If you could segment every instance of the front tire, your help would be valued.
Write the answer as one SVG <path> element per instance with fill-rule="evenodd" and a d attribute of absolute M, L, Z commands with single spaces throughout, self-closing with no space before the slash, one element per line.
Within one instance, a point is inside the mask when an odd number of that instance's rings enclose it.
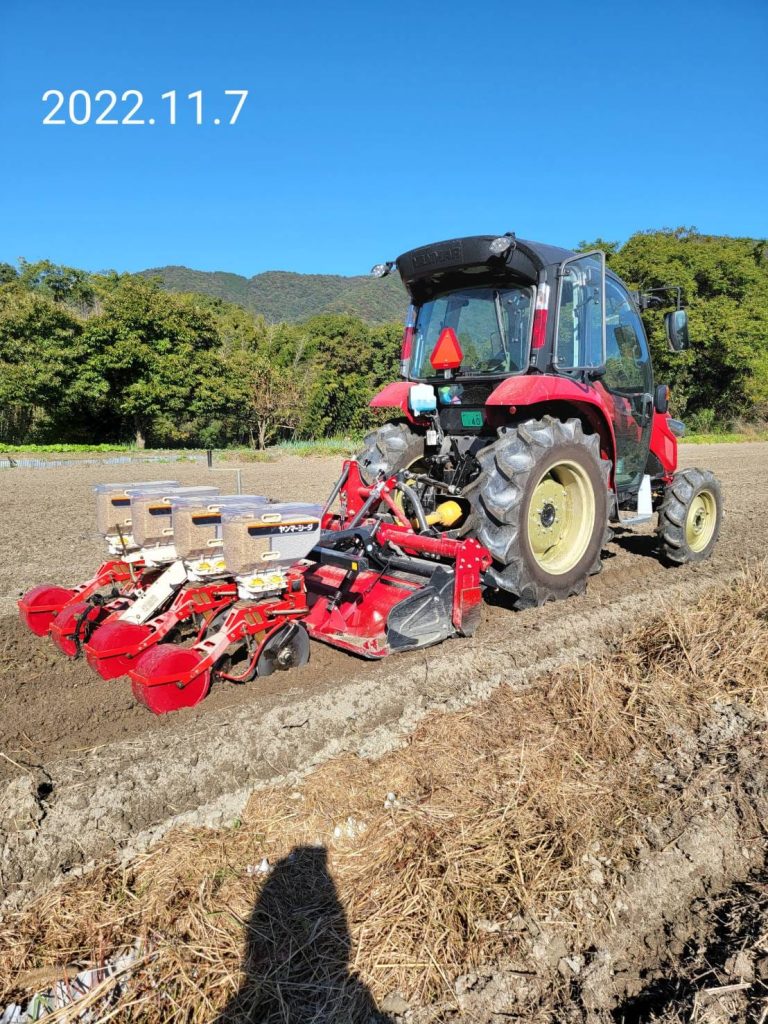
<path fill-rule="evenodd" d="M 711 471 L 693 468 L 677 472 L 666 489 L 659 510 L 657 532 L 663 557 L 670 563 L 677 565 L 702 561 L 710 556 L 718 538 L 722 517 L 722 496 L 719 482 Z"/>
<path fill-rule="evenodd" d="M 514 595 L 516 608 L 532 607 L 584 592 L 588 576 L 600 571 L 602 546 L 609 536 L 608 521 L 611 498 L 608 479 L 611 464 L 601 458 L 599 436 L 584 433 L 579 419 L 563 421 L 548 416 L 503 431 L 498 440 L 477 454 L 482 472 L 465 492 L 473 507 L 471 530 L 493 555 L 495 566 L 488 572 L 499 587 Z"/>

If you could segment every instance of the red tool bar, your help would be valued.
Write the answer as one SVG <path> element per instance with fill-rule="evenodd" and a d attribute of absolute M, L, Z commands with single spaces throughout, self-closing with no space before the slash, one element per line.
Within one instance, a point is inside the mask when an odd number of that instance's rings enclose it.
<path fill-rule="evenodd" d="M 412 530 L 397 525 L 381 524 L 376 533 L 376 539 L 381 543 L 391 542 L 416 553 L 430 554 L 445 558 L 456 559 L 461 556 L 478 558 L 483 569 L 490 565 L 491 559 L 486 549 L 477 541 L 472 538 L 461 540 L 441 536 L 434 537 L 416 533 Z"/>

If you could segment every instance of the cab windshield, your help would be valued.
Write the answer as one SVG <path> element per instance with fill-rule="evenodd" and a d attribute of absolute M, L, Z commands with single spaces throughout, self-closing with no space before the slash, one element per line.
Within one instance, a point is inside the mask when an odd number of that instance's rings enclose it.
<path fill-rule="evenodd" d="M 419 308 L 416 322 L 412 375 L 418 379 L 437 376 L 430 362 L 430 356 L 444 328 L 453 328 L 464 354 L 461 365 L 456 372 L 456 376 L 471 376 L 489 373 L 508 374 L 522 371 L 527 367 L 533 304 L 533 289 L 524 287 L 492 288 L 488 287 L 474 287 L 437 297 Z"/>

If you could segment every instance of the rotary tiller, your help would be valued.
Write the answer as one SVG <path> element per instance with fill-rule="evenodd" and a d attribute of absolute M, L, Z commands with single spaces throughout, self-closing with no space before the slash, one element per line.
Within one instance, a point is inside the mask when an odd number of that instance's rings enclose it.
<path fill-rule="evenodd" d="M 205 697 L 214 678 L 240 683 L 307 663 L 310 637 L 370 659 L 398 651 L 413 650 L 440 642 L 453 634 L 472 635 L 479 620 L 484 573 L 490 565 L 490 556 L 477 540 L 452 537 L 439 529 L 449 527 L 462 511 L 452 501 L 428 517 L 402 473 L 366 485 L 355 461 L 347 461 L 324 513 L 309 506 L 273 506 L 223 510 L 224 561 L 237 578 L 240 600 L 213 622 L 203 638 L 189 648 L 171 642 L 155 646 L 136 658 L 129 672 L 135 697 L 157 714 L 196 704 Z M 339 498 L 339 512 L 329 511 Z"/>

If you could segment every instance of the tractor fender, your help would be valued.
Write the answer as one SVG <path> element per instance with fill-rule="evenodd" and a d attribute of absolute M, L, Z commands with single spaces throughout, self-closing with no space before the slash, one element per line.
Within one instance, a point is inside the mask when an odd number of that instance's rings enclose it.
<path fill-rule="evenodd" d="M 413 415 L 408 404 L 409 391 L 412 385 L 407 381 L 400 381 L 388 384 L 369 401 L 369 407 L 376 408 L 399 408 L 411 423 L 419 422 Z"/>
<path fill-rule="evenodd" d="M 590 385 L 565 377 L 549 375 L 527 375 L 506 378 L 491 392 L 486 401 L 487 406 L 508 406 L 513 413 L 530 406 L 538 406 L 531 413 L 538 416 L 549 411 L 552 415 L 574 415 L 584 420 L 601 437 L 601 456 L 611 461 L 611 483 L 616 459 L 616 443 L 613 422 L 615 414 L 613 395 L 599 383 Z"/>
<path fill-rule="evenodd" d="M 670 425 L 670 417 L 668 413 L 662 413 L 654 412 L 650 442 L 650 453 L 656 456 L 663 469 L 666 478 L 670 478 L 677 468 L 678 458 L 678 443 L 677 438 Z"/>

